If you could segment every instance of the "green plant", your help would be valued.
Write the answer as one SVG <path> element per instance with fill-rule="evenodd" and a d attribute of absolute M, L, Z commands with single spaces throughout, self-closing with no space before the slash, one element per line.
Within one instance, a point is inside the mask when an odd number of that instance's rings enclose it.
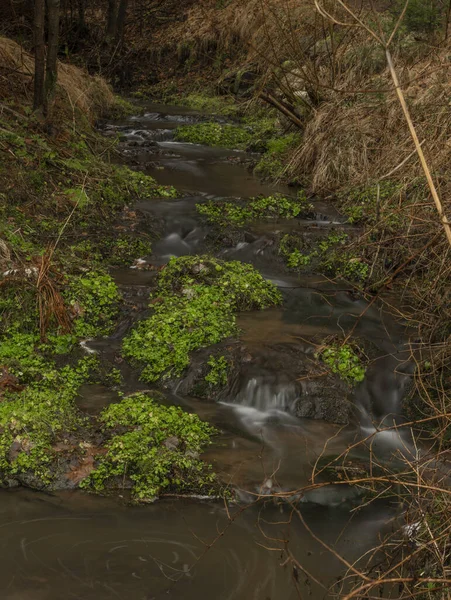
<path fill-rule="evenodd" d="M 386 213 L 383 209 L 391 199 L 399 195 L 402 186 L 389 180 L 384 180 L 372 184 L 344 191 L 339 194 L 339 199 L 343 206 L 343 213 L 348 216 L 348 222 L 352 224 L 359 223 L 363 221 L 374 223 L 378 216 L 378 212 Z"/>
<path fill-rule="evenodd" d="M 280 294 L 273 284 L 264 280 L 252 266 L 235 261 L 225 262 L 206 256 L 173 258 L 160 275 L 158 288 L 152 301 L 153 314 L 147 319 L 140 322 L 125 339 L 123 345 L 124 355 L 145 365 L 141 378 L 149 382 L 158 380 L 161 376 L 179 375 L 189 364 L 189 355 L 193 350 L 216 343 L 236 333 L 235 311 L 267 307 L 280 301 Z"/>
<path fill-rule="evenodd" d="M 74 367 L 67 366 L 59 370 L 48 366 L 42 371 L 42 379 L 31 383 L 26 389 L 20 392 L 8 392 L 0 405 L 0 470 L 2 479 L 29 472 L 43 484 L 47 484 L 52 480 L 53 474 L 51 467 L 55 457 L 53 447 L 59 436 L 83 426 L 83 421 L 76 410 L 74 402 L 79 386 L 90 377 L 90 373 L 97 363 L 94 357 L 85 357 Z"/>
<path fill-rule="evenodd" d="M 279 179 L 285 174 L 286 168 L 286 163 L 285 158 L 289 152 L 299 144 L 301 140 L 300 134 L 292 133 L 282 136 L 271 138 L 265 142 L 265 152 L 258 162 L 255 168 L 255 172 L 259 175 L 272 179 Z"/>
<path fill-rule="evenodd" d="M 409 0 L 404 16 L 402 24 L 408 30 L 416 32 L 432 32 L 438 28 L 443 22 L 444 11 L 442 2 L 439 0 Z M 396 19 L 403 10 L 406 3 L 402 0 L 396 0 L 394 9 Z"/>
<path fill-rule="evenodd" d="M 227 360 L 224 356 L 215 357 L 214 355 L 211 355 L 207 363 L 210 368 L 209 372 L 205 377 L 205 381 L 214 386 L 224 386 L 227 382 L 228 376 L 229 364 Z"/>
<path fill-rule="evenodd" d="M 316 356 L 320 358 L 330 369 L 334 373 L 338 374 L 342 379 L 351 384 L 355 384 L 363 381 L 365 374 L 365 369 L 359 356 L 350 344 L 335 344 L 321 350 Z"/>
<path fill-rule="evenodd" d="M 305 193 L 300 191 L 296 199 L 287 197 L 281 194 L 275 194 L 271 196 L 260 196 L 252 198 L 244 207 L 234 202 L 224 202 L 211 200 L 201 204 L 196 204 L 196 208 L 199 213 L 205 216 L 210 223 L 223 227 L 230 226 L 242 227 L 250 221 L 258 219 L 262 220 L 279 219 L 289 219 L 309 214 L 313 208 L 306 198 Z"/>
<path fill-rule="evenodd" d="M 226 96 L 209 96 L 198 93 L 191 93 L 185 97 L 176 99 L 178 103 L 188 106 L 196 110 L 203 111 L 212 114 L 231 115 L 235 115 L 238 110 L 237 104 L 233 98 Z"/>
<path fill-rule="evenodd" d="M 98 465 L 91 475 L 82 483 L 82 487 L 91 487 L 97 491 L 102 491 L 108 483 L 114 487 L 122 486 L 125 478 L 130 480 L 134 497 L 140 500 L 151 500 L 163 492 L 173 490 L 212 494 L 215 490 L 215 476 L 210 467 L 198 458 L 199 453 L 211 442 L 211 436 L 217 432 L 212 426 L 201 421 L 196 415 L 184 412 L 181 408 L 161 405 L 152 397 L 146 394 L 138 393 L 110 406 L 104 410 L 100 418 L 106 434 L 111 436 L 107 444 L 107 455 L 99 457 Z"/>
<path fill-rule="evenodd" d="M 221 124 L 213 122 L 208 122 L 178 127 L 174 135 L 176 140 L 185 142 L 230 148 L 245 149 L 251 141 L 252 137 L 251 133 L 247 130 L 239 126 L 227 124 Z"/>
<path fill-rule="evenodd" d="M 117 287 L 110 275 L 97 271 L 93 271 L 80 276 L 73 276 L 69 278 L 68 285 L 64 292 L 64 297 L 70 305 L 76 316 L 74 323 L 73 333 L 78 337 L 93 337 L 109 333 L 114 324 L 114 318 L 117 314 L 120 297 Z"/>

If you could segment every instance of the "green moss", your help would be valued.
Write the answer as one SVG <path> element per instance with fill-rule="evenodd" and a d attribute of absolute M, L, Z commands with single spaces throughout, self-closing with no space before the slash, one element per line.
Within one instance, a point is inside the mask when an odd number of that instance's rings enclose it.
<path fill-rule="evenodd" d="M 128 116 L 133 115 L 139 112 L 139 108 L 127 100 L 119 96 L 115 96 L 113 105 L 108 109 L 107 117 L 110 119 L 120 119 Z"/>
<path fill-rule="evenodd" d="M 140 500 L 151 500 L 160 494 L 171 490 L 210 494 L 216 492 L 215 476 L 210 467 L 198 458 L 199 453 L 209 444 L 215 429 L 202 421 L 196 415 L 184 412 L 181 408 L 161 405 L 151 396 L 138 393 L 108 407 L 100 417 L 105 433 L 111 437 L 106 445 L 107 455 L 100 457 L 98 466 L 82 486 L 101 491 L 107 486 L 122 487 L 125 479 L 130 480 L 134 497 Z"/>
<path fill-rule="evenodd" d="M 74 321 L 73 334 L 78 337 L 91 337 L 109 334 L 114 324 L 114 319 L 118 311 L 120 297 L 117 287 L 112 278 L 108 274 L 100 272 L 89 272 L 83 275 L 70 277 L 68 285 L 64 293 L 65 298 L 77 316 Z"/>
<path fill-rule="evenodd" d="M 307 216 L 313 208 L 311 204 L 307 202 L 304 192 L 300 191 L 296 199 L 289 198 L 281 194 L 276 194 L 267 197 L 261 196 L 252 199 L 244 206 L 231 202 L 215 201 L 211 200 L 201 204 L 196 205 L 197 211 L 202 215 L 206 216 L 209 223 L 217 225 L 221 227 L 234 226 L 240 227 L 253 220 L 289 219 L 297 217 L 302 215 Z"/>
<path fill-rule="evenodd" d="M 44 485 L 50 483 L 55 473 L 51 467 L 55 459 L 55 453 L 52 447 L 60 436 L 84 425 L 76 409 L 74 402 L 79 386 L 89 378 L 89 374 L 96 362 L 91 356 L 82 360 L 74 367 L 65 367 L 60 370 L 48 367 L 42 374 L 42 379 L 31 384 L 22 392 L 6 393 L 0 405 L 0 471 L 2 480 L 22 474 L 29 473 Z"/>
<path fill-rule="evenodd" d="M 334 373 L 338 374 L 342 379 L 351 384 L 355 384 L 363 381 L 365 374 L 365 369 L 359 356 L 352 346 L 347 344 L 335 344 L 320 351 L 317 355 L 330 369 Z"/>
<path fill-rule="evenodd" d="M 266 141 L 265 146 L 265 152 L 255 167 L 255 173 L 263 177 L 271 179 L 278 179 L 284 177 L 287 167 L 287 157 L 291 150 L 300 144 L 301 140 L 300 134 L 295 133 L 291 133 L 286 135 L 272 138 Z"/>
<path fill-rule="evenodd" d="M 239 149 L 246 149 L 252 139 L 252 135 L 250 131 L 238 126 L 227 124 L 221 124 L 213 122 L 182 126 L 176 129 L 175 136 L 175 140 L 191 143 L 228 148 Z"/>
<path fill-rule="evenodd" d="M 124 341 L 123 350 L 125 356 L 145 365 L 141 377 L 146 381 L 156 381 L 162 376 L 180 375 L 189 364 L 189 354 L 195 349 L 211 345 L 237 333 L 235 318 L 236 311 L 263 308 L 279 302 L 281 298 L 277 288 L 265 280 L 251 266 L 237 262 L 225 262 L 206 256 L 173 258 L 160 275 L 158 289 L 152 301 L 153 313 L 149 318 L 139 323 Z"/>

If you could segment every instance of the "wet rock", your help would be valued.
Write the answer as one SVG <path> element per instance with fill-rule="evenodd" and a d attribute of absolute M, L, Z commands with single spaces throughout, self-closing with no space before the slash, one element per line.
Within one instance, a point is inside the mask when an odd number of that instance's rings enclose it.
<path fill-rule="evenodd" d="M 180 441 L 177 437 L 173 436 L 171 436 L 164 441 L 163 444 L 168 450 L 175 450 L 179 447 L 180 443 Z"/>
<path fill-rule="evenodd" d="M 353 390 L 337 376 L 326 371 L 324 365 L 308 352 L 305 346 L 297 343 L 277 344 L 245 344 L 228 341 L 194 353 L 191 364 L 183 378 L 168 384 L 180 394 L 192 396 L 211 401 L 223 401 L 256 409 L 264 412 L 275 410 L 288 412 L 298 417 L 321 420 L 338 424 L 347 424 L 352 420 L 354 413 Z M 211 355 L 225 357 L 229 366 L 225 385 L 217 386 L 210 386 L 205 378 L 209 372 L 208 362 Z"/>

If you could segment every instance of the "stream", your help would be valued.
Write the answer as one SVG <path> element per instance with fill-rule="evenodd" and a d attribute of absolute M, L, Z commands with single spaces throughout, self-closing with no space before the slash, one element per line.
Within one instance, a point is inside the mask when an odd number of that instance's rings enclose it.
<path fill-rule="evenodd" d="M 204 456 L 220 476 L 234 488 L 241 502 L 229 510 L 241 513 L 231 524 L 224 503 L 195 499 L 165 498 L 151 505 L 131 507 L 117 501 L 76 492 L 45 494 L 22 489 L 0 492 L 0 580 L 4 599 L 30 600 L 95 599 L 151 600 L 163 598 L 232 600 L 290 600 L 308 593 L 313 600 L 331 596 L 327 590 L 347 568 L 315 538 L 320 538 L 351 562 L 377 544 L 380 537 L 397 526 L 398 506 L 380 499 L 356 511 L 358 489 L 329 486 L 298 495 L 294 492 L 310 482 L 312 467 L 321 455 L 337 456 L 354 442 L 376 432 L 377 424 L 402 424 L 401 402 L 410 377 L 404 328 L 377 305 L 368 306 L 348 289 L 316 275 L 298 277 L 283 271 L 274 256 L 272 233 L 300 228 L 314 235 L 322 235 L 341 221 L 333 206 L 315 201 L 315 219 L 257 225 L 239 244 L 225 244 L 216 252 L 220 258 L 249 262 L 281 289 L 285 300 L 282 307 L 239 315 L 238 323 L 243 333 L 239 341 L 253 360 L 243 367 L 230 395 L 218 403 L 202 401 L 185 394 L 183 381 L 167 391 L 167 403 L 175 403 L 217 426 L 223 432 Z M 173 185 L 183 193 L 177 200 L 143 200 L 134 208 L 163 224 L 164 235 L 153 246 L 152 256 L 143 257 L 137 268 L 122 268 L 111 272 L 120 286 L 137 301 L 142 315 L 156 271 L 142 267 L 164 265 L 170 257 L 207 252 L 209 230 L 197 216 L 195 204 L 216 199 L 243 198 L 280 192 L 292 195 L 294 189 L 261 182 L 241 164 L 248 157 L 242 152 L 175 142 L 172 136 L 177 125 L 196 122 L 200 115 L 189 109 L 156 105 L 148 107 L 144 115 L 105 125 L 104 135 L 120 135 L 124 163 L 153 176 L 160 184 Z M 308 365 L 315 351 L 314 341 L 353 329 L 353 335 L 369 342 L 379 354 L 351 399 L 353 415 L 349 425 L 341 388 L 330 388 L 326 402 L 321 384 L 296 379 L 286 357 Z M 370 444 L 357 446 L 351 457 L 363 461 L 370 455 L 394 466 L 413 451 L 407 432 L 401 429 L 374 434 Z M 118 397 L 100 385 L 84 385 L 78 403 L 83 411 L 95 413 Z M 121 323 L 112 338 L 87 341 L 85 349 L 114 359 L 131 322 Z M 292 490 L 305 522 L 292 515 L 290 505 L 272 501 L 253 506 L 256 495 Z M 135 371 L 123 365 L 126 393 L 146 388 Z M 309 575 L 288 567 L 281 551 L 286 543 Z M 335 412 L 341 418 L 325 420 L 321 416 Z"/>

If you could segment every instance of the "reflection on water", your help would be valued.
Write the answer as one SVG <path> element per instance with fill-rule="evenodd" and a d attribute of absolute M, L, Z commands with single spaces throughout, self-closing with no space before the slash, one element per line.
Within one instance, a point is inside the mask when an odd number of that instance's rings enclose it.
<path fill-rule="evenodd" d="M 184 501 L 161 501 L 157 504 L 138 508 L 122 507 L 108 500 L 74 493 L 52 496 L 17 491 L 0 494 L 0 583 L 4 600 L 60 600 L 64 599 L 103 600 L 118 598 L 125 600 L 147 600 L 169 598 L 184 600 L 207 598 L 218 600 L 256 599 L 287 600 L 298 598 L 290 566 L 284 565 L 283 543 L 276 538 L 289 540 L 289 547 L 305 568 L 327 588 L 344 569 L 339 561 L 316 542 L 297 518 L 291 519 L 289 508 L 269 504 L 264 508 L 251 506 L 231 523 L 223 505 Z M 347 510 L 333 510 L 317 506 L 314 510 L 304 505 L 301 513 L 314 532 L 352 561 L 377 542 L 378 531 L 390 528 L 394 514 L 388 506 L 379 505 L 351 515 Z M 324 590 L 305 576 L 298 578 L 300 589 L 314 600 L 324 597 Z M 232 516 L 241 509 L 232 506 L 229 511 Z"/>

